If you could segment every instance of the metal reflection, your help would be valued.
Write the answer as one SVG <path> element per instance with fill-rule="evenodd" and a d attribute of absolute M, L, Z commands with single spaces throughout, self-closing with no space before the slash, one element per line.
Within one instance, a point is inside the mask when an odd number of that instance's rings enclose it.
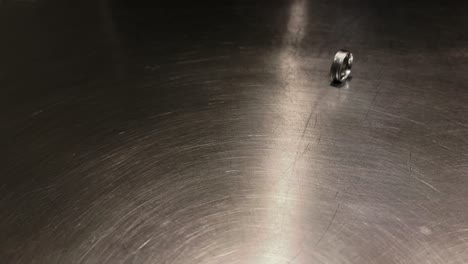
<path fill-rule="evenodd" d="M 306 77 L 300 68 L 300 61 L 299 46 L 305 35 L 307 23 L 307 2 L 303 0 L 297 0 L 292 3 L 287 24 L 287 29 L 283 37 L 283 44 L 278 56 L 279 62 L 278 78 L 282 84 L 283 93 L 279 93 L 274 100 L 281 123 L 276 132 L 276 138 L 275 145 L 271 146 L 270 153 L 266 158 L 265 167 L 270 169 L 270 179 L 275 182 L 268 195 L 271 201 L 268 205 L 268 213 L 266 221 L 269 233 L 267 236 L 261 258 L 257 263 L 284 263 L 291 260 L 300 253 L 300 245 L 303 239 L 299 233 L 295 232 L 300 220 L 300 205 L 295 197 L 301 196 L 300 179 L 296 168 L 301 166 L 301 153 L 307 148 L 300 131 L 302 131 L 306 122 L 301 114 L 301 105 L 297 103 L 302 100 L 300 95 L 301 85 L 306 81 Z"/>

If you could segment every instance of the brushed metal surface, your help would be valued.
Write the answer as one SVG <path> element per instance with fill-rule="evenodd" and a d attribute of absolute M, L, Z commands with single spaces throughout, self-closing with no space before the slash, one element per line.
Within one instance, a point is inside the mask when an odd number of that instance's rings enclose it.
<path fill-rule="evenodd" d="M 392 1 L 293 0 L 289 1 L 220 1 L 213 3 L 150 3 L 139 1 L 36 1 L 2 1 L 0 8 L 0 121 L 1 159 L 0 170 L 0 263 L 180 263 L 187 264 L 234 263 L 419 263 L 468 263 L 468 51 L 466 1 L 443 3 Z M 330 87 L 328 73 L 334 53 L 342 47 L 354 51 L 353 79 L 341 88 Z"/>

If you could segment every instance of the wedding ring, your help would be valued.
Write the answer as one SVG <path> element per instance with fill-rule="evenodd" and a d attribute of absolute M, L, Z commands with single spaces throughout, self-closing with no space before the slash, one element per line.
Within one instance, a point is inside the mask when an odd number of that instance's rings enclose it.
<path fill-rule="evenodd" d="M 346 50 L 340 50 L 335 54 L 334 58 L 330 71 L 330 78 L 332 82 L 342 82 L 348 78 L 351 72 L 351 69 L 353 61 L 353 57 L 352 53 Z"/>

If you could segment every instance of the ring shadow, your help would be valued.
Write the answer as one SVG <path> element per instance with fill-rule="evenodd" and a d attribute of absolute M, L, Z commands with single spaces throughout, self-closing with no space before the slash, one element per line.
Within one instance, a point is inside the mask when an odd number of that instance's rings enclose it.
<path fill-rule="evenodd" d="M 349 76 L 347 79 L 342 82 L 337 81 L 335 80 L 330 83 L 331 86 L 336 88 L 340 88 L 347 87 L 351 81 L 352 80 L 352 76 Z"/>

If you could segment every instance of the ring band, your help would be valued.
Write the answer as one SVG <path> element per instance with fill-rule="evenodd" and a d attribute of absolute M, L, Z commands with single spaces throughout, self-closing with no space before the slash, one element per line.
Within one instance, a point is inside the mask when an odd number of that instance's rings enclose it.
<path fill-rule="evenodd" d="M 353 61 L 353 57 L 352 53 L 346 50 L 340 50 L 335 54 L 334 58 L 330 71 L 330 78 L 332 82 L 342 82 L 348 78 L 351 72 L 351 69 Z"/>

